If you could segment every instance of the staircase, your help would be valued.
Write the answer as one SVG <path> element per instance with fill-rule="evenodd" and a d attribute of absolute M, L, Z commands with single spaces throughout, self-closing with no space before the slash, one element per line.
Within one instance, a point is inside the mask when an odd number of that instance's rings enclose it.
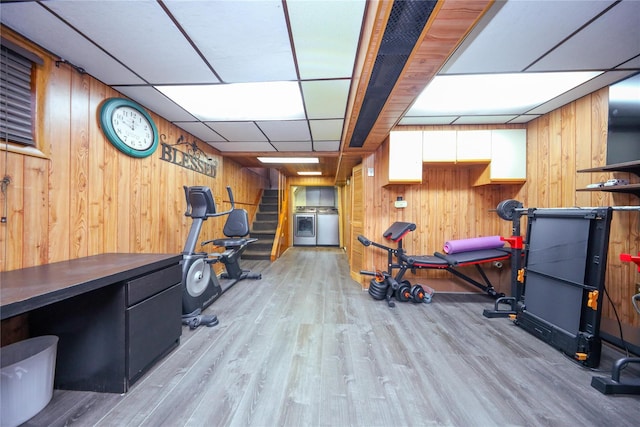
<path fill-rule="evenodd" d="M 251 228 L 250 237 L 254 238 L 258 238 L 258 241 L 248 245 L 242 256 L 243 259 L 254 260 L 270 260 L 271 251 L 273 246 L 276 231 L 278 223 L 278 189 L 265 189 L 262 197 L 256 217 Z"/>

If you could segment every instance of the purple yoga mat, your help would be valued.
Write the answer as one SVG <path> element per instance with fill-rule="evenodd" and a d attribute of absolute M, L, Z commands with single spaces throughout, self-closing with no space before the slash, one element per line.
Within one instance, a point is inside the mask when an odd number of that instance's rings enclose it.
<path fill-rule="evenodd" d="M 445 242 L 443 249 L 445 253 L 450 254 L 473 251 L 479 250 L 501 248 L 504 246 L 505 242 L 501 240 L 501 236 L 486 236 L 488 237 L 468 238 L 469 239 L 452 240 Z"/>

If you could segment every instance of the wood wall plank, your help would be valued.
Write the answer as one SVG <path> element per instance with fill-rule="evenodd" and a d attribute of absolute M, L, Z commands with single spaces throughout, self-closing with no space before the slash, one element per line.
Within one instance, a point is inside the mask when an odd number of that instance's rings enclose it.
<path fill-rule="evenodd" d="M 25 232 L 22 241 L 22 267 L 29 267 L 43 264 L 49 261 L 49 243 L 48 234 L 49 218 L 48 163 L 39 158 L 26 156 L 24 160 L 24 208 L 22 212 Z"/>
<path fill-rule="evenodd" d="M 562 146 L 560 154 L 561 174 L 559 179 L 561 191 L 561 201 L 560 206 L 572 206 L 576 205 L 575 201 L 576 193 L 576 179 L 577 175 L 576 158 L 576 147 L 577 143 L 576 138 L 576 120 L 575 116 L 576 106 L 575 102 L 563 107 L 560 112 L 561 116 L 561 127 L 560 142 Z"/>
<path fill-rule="evenodd" d="M 563 206 L 562 201 L 562 141 L 561 137 L 562 117 L 559 110 L 556 110 L 549 114 L 548 160 L 547 162 L 548 168 L 548 200 L 545 206 L 554 207 Z"/>
<path fill-rule="evenodd" d="M 43 132 L 38 135 L 45 141 L 40 141 L 38 145 L 45 146 L 51 160 L 50 169 L 49 189 L 51 193 L 50 214 L 50 234 L 49 245 L 53 261 L 68 259 L 72 253 L 77 253 L 76 232 L 73 239 L 68 239 L 69 231 L 75 229 L 77 223 L 76 210 L 72 205 L 77 195 L 71 182 L 76 179 L 74 165 L 71 159 L 71 133 L 70 123 L 71 77 L 73 70 L 66 66 L 53 66 L 47 80 L 61 83 L 48 86 L 43 97 L 45 101 L 43 114 L 45 123 L 56 123 L 56 126 L 43 127 Z"/>
<path fill-rule="evenodd" d="M 591 152 L 592 148 L 591 141 L 591 108 L 591 96 L 586 96 L 574 102 L 576 118 L 575 135 L 576 140 L 575 149 L 575 160 L 576 170 L 586 169 L 591 167 Z M 596 174 L 576 173 L 575 184 L 577 188 L 586 188 L 587 185 L 593 182 L 593 178 Z M 580 206 L 587 206 L 591 204 L 591 194 L 588 192 L 575 192 L 575 205 Z"/>
<path fill-rule="evenodd" d="M 1 200 L 0 212 L 7 217 L 7 222 L 0 225 L 0 250 L 1 268 L 5 269 L 9 266 L 16 265 L 21 269 L 23 261 L 22 252 L 24 229 L 24 157 L 18 154 L 8 152 L 4 152 L 0 157 L 0 164 L 11 182 L 7 189 L 6 196 L 0 194 Z M 44 159 L 41 163 L 45 163 Z"/>

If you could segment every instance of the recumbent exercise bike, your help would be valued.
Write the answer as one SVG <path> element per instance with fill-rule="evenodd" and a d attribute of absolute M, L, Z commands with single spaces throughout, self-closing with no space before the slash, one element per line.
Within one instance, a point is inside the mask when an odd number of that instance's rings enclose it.
<path fill-rule="evenodd" d="M 258 240 L 257 238 L 247 238 L 250 231 L 248 216 L 246 209 L 236 209 L 231 188 L 227 189 L 232 209 L 217 213 L 215 202 L 210 188 L 201 186 L 184 187 L 187 208 L 184 216 L 192 218 L 193 222 L 183 251 L 182 272 L 183 293 L 182 302 L 182 323 L 194 329 L 200 325 L 213 326 L 218 324 L 217 316 L 201 314 L 203 310 L 209 306 L 234 284 L 243 279 L 262 279 L 261 274 L 241 269 L 239 262 L 242 254 L 248 245 Z M 195 252 L 196 246 L 204 222 L 210 217 L 227 216 L 223 231 L 226 238 L 213 239 L 202 242 L 201 247 L 210 244 L 225 248 L 224 253 Z M 219 278 L 226 279 L 222 286 L 212 265 L 218 262 L 223 262 L 226 271 Z"/>

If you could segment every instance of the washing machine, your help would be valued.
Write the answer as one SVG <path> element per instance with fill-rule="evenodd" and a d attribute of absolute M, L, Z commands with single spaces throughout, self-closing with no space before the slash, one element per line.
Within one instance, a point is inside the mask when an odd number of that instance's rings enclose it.
<path fill-rule="evenodd" d="M 315 208 L 303 207 L 297 207 L 294 216 L 294 221 L 293 225 L 294 229 L 294 235 L 293 242 L 294 246 L 316 246 L 317 242 L 316 216 L 316 212 Z"/>

